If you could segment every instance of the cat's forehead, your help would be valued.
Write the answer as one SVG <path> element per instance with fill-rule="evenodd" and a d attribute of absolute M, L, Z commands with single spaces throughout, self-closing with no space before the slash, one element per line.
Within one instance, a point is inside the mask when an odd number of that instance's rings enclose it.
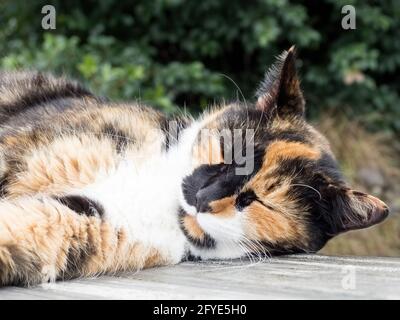
<path fill-rule="evenodd" d="M 240 102 L 236 102 L 223 106 L 218 110 L 209 114 L 209 121 L 206 126 L 221 129 L 253 129 L 261 135 L 262 131 L 272 133 L 285 131 L 298 132 L 299 135 L 303 134 L 312 136 L 315 132 L 308 130 L 312 127 L 305 121 L 303 117 L 283 118 L 277 117 L 256 108 L 254 105 Z"/>
<path fill-rule="evenodd" d="M 251 104 L 238 102 L 226 105 L 211 115 L 210 120 L 205 127 L 214 129 L 217 134 L 225 130 L 232 131 L 248 131 L 249 135 L 253 135 L 252 142 L 258 147 L 266 147 L 272 142 L 278 140 L 282 140 L 290 142 L 299 142 L 331 154 L 330 147 L 324 136 L 320 133 L 302 117 L 288 117 L 284 118 L 276 117 L 271 117 L 269 114 L 257 109 Z"/>
<path fill-rule="evenodd" d="M 195 154 L 198 159 L 198 165 L 206 164 L 211 165 L 224 163 L 231 164 L 236 164 L 241 161 L 253 161 L 252 170 L 249 178 L 256 174 L 270 177 L 282 175 L 288 178 L 292 175 L 297 177 L 301 176 L 306 180 L 311 173 L 306 173 L 306 167 L 313 167 L 314 173 L 318 171 L 325 174 L 327 178 L 333 181 L 339 176 L 336 162 L 326 139 L 302 117 L 287 118 L 271 117 L 250 105 L 235 103 L 223 107 L 210 116 L 210 120 L 207 124 L 205 129 L 206 133 L 195 148 Z M 234 158 L 239 155 L 239 160 Z M 265 181 L 265 177 L 261 180 Z"/>

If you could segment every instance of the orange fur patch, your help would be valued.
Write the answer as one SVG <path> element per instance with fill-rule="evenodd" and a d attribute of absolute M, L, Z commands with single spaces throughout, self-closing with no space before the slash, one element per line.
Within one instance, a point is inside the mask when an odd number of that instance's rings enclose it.
<path fill-rule="evenodd" d="M 205 135 L 200 135 L 200 139 L 197 144 L 193 147 L 193 161 L 195 166 L 206 164 L 210 165 L 215 164 L 223 163 L 224 161 L 220 144 L 219 140 L 216 136 L 204 134 Z"/>
<path fill-rule="evenodd" d="M 95 217 L 90 217 L 78 215 L 68 208 L 51 199 L 19 198 L 17 201 L 0 201 L 0 285 L 9 283 L 18 279 L 33 283 L 49 280 L 55 280 L 61 277 L 91 276 L 106 273 L 111 273 L 126 270 L 134 270 L 168 263 L 169 258 L 155 248 L 136 242 L 130 243 L 124 229 L 116 229 L 107 222 Z"/>
<path fill-rule="evenodd" d="M 27 166 L 26 170 L 18 174 L 17 178 L 11 181 L 7 191 L 10 197 L 14 197 L 38 193 L 59 194 L 70 189 L 84 186 L 94 181 L 99 172 L 107 172 L 115 168 L 117 157 L 111 141 L 95 139 L 85 136 L 78 137 L 62 137 L 56 140 L 51 144 L 33 151 L 30 157 L 26 160 Z"/>
<path fill-rule="evenodd" d="M 183 218 L 183 225 L 188 234 L 194 239 L 198 239 L 202 240 L 204 238 L 205 234 L 203 230 L 202 230 L 195 217 L 194 217 L 190 215 L 185 215 Z"/>
<path fill-rule="evenodd" d="M 275 141 L 268 147 L 264 156 L 264 160 L 261 168 L 253 178 L 246 184 L 245 189 L 251 189 L 259 196 L 264 197 L 269 193 L 268 188 L 268 184 L 272 185 L 276 182 L 278 182 L 282 185 L 290 185 L 290 179 L 286 178 L 287 181 L 277 180 L 273 177 L 269 176 L 272 171 L 279 167 L 279 162 L 283 159 L 291 159 L 300 157 L 313 160 L 317 160 L 320 156 L 320 152 L 304 144 L 297 142 Z M 281 192 L 280 195 L 280 199 L 275 199 L 280 203 L 284 203 L 286 194 Z"/>
<path fill-rule="evenodd" d="M 219 216 L 229 217 L 234 216 L 235 212 L 236 211 L 234 206 L 235 202 L 235 196 L 230 196 L 232 197 L 228 197 L 216 200 L 209 203 L 209 204 L 211 208 L 211 213 L 215 214 Z"/>
<path fill-rule="evenodd" d="M 257 240 L 264 241 L 268 241 L 272 243 L 276 243 L 283 240 L 288 241 L 294 240 L 298 234 L 295 221 L 284 215 L 267 209 L 261 204 L 257 202 L 253 202 L 246 210 L 246 215 L 248 218 L 248 223 L 247 227 L 249 233 L 253 235 Z"/>
<path fill-rule="evenodd" d="M 271 143 L 268 147 L 266 151 L 263 167 L 266 166 L 271 166 L 279 162 L 279 160 L 283 159 L 304 158 L 308 159 L 317 160 L 320 156 L 320 152 L 306 145 L 299 142 L 276 141 Z"/>

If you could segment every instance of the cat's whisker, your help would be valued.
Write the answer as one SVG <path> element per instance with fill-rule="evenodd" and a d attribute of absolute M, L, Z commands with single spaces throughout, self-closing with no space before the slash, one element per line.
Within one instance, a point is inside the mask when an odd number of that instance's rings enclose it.
<path fill-rule="evenodd" d="M 218 73 L 217 75 L 227 78 L 228 80 L 232 82 L 239 92 L 243 99 L 244 105 L 245 103 L 246 108 L 248 108 L 247 101 L 242 91 L 239 86 L 232 78 L 227 75 L 222 73 Z"/>
<path fill-rule="evenodd" d="M 316 192 L 318 195 L 320 199 L 318 200 L 322 200 L 322 196 L 320 192 L 316 189 L 313 187 L 309 185 L 303 184 L 292 184 L 289 186 L 294 186 L 305 187 L 310 189 Z"/>
<path fill-rule="evenodd" d="M 253 266 L 257 265 L 263 261 L 261 258 L 262 257 L 257 254 L 257 249 L 251 242 L 247 240 L 243 240 L 244 242 L 244 247 L 250 247 L 250 251 L 249 249 L 247 249 L 249 253 L 249 257 L 251 262 L 251 266 Z M 254 258 L 258 258 L 257 262 L 256 260 L 255 262 Z"/>
<path fill-rule="evenodd" d="M 246 111 L 246 123 L 249 123 L 249 107 L 247 103 L 247 101 L 242 91 L 237 83 L 230 77 L 222 73 L 219 74 L 219 75 L 224 77 L 231 81 L 238 90 L 238 91 L 242 97 L 243 101 L 245 105 Z M 242 128 L 245 126 L 243 125 L 240 127 Z"/>
<path fill-rule="evenodd" d="M 260 252 L 264 255 L 262 257 L 265 261 L 266 259 L 270 260 L 272 257 L 272 255 L 268 250 L 265 245 L 263 245 L 261 241 L 257 240 L 255 240 L 259 247 L 262 248 L 262 252 Z"/>
<path fill-rule="evenodd" d="M 259 262 L 263 262 L 263 256 L 259 254 L 261 253 L 264 254 L 265 257 L 267 254 L 263 245 L 256 240 L 251 240 L 246 237 L 243 237 L 243 240 L 245 244 L 251 248 L 253 254 L 257 256 L 259 258 Z"/>

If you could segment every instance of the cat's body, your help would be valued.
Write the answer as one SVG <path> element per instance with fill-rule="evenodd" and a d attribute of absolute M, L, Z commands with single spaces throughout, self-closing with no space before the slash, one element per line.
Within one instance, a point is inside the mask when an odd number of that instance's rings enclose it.
<path fill-rule="evenodd" d="M 187 252 L 187 245 L 178 221 L 180 187 L 183 179 L 190 171 L 190 147 L 194 143 L 198 129 L 197 123 L 186 118 L 175 120 L 183 132 L 179 136 L 179 141 L 167 141 L 170 135 L 166 129 L 167 119 L 164 115 L 150 108 L 134 104 L 114 104 L 100 100 L 71 82 L 36 73 L 13 73 L 1 75 L 2 86 L 0 102 L 3 117 L 0 130 L 2 162 L 2 193 L 9 203 L 27 202 L 41 207 L 45 202 L 52 213 L 44 217 L 47 228 L 55 228 L 58 237 L 65 237 L 65 227 L 51 225 L 56 216 L 70 213 L 68 206 L 80 214 L 98 222 L 100 228 L 106 227 L 108 232 L 115 233 L 122 232 L 126 242 L 138 248 L 134 250 L 134 261 L 126 264 L 112 262 L 107 264 L 102 258 L 96 261 L 97 265 L 86 273 L 95 274 L 107 271 L 117 271 L 129 268 L 140 268 L 163 263 L 168 264 L 179 263 Z M 56 252 L 55 256 L 64 255 L 59 262 L 61 270 L 67 275 L 76 276 L 75 271 L 64 269 L 74 252 Z M 55 261 L 48 261 L 42 267 L 44 280 L 57 275 L 58 271 L 50 267 Z M 106 259 L 111 260 L 117 242 L 110 247 L 93 247 Z M 27 274 L 24 282 L 38 282 L 40 275 Z M 7 244 L 0 252 L 0 262 L 7 262 Z M 3 242 L 13 242 L 13 238 L 21 235 L 10 233 L 10 239 L 5 239 L 2 231 Z M 100 229 L 93 237 L 99 237 L 99 242 L 105 240 Z M 91 223 L 83 216 L 83 228 L 89 228 Z M 79 237 L 87 237 L 86 231 L 79 227 Z M 21 236 L 27 235 L 27 241 L 31 241 L 27 230 L 22 230 Z M 30 97 L 29 102 L 18 104 L 25 97 Z M 84 257 L 86 248 L 76 249 Z M 18 267 L 17 274 L 30 266 Z M 128 249 L 123 254 L 128 256 L 133 249 Z M 46 264 L 51 274 L 46 274 Z M 88 206 L 84 201 L 89 201 L 93 204 Z M 43 261 L 31 261 L 33 265 Z M 96 246 L 94 241 L 87 246 Z M 45 242 L 54 241 L 49 237 Z M 41 248 L 31 248 L 35 252 Z"/>
<path fill-rule="evenodd" d="M 205 258 L 236 258 L 251 253 L 275 253 L 314 251 L 320 249 L 328 239 L 339 232 L 369 226 L 382 220 L 388 211 L 378 199 L 351 190 L 343 184 L 326 141 L 302 119 L 303 99 L 292 69 L 293 52 L 289 51 L 268 77 L 255 108 L 238 104 L 226 105 L 195 120 L 185 117 L 170 119 L 153 109 L 137 104 L 115 104 L 96 97 L 75 83 L 37 73 L 0 73 L 0 170 L 2 198 L 0 205 L 0 284 L 32 284 L 44 281 L 138 269 L 159 265 L 176 264 L 189 255 Z M 238 163 L 225 164 L 227 150 L 234 150 L 232 142 L 225 151 L 219 138 L 212 132 L 204 142 L 198 139 L 203 129 L 254 129 L 251 144 L 255 149 L 252 172 L 242 175 L 233 172 Z M 324 195 L 340 193 L 340 201 L 335 198 L 335 206 L 325 203 Z M 275 117 L 271 112 L 282 103 L 281 112 Z M 321 218 L 321 212 L 334 210 L 331 216 Z M 348 213 L 339 214 L 336 207 Z M 298 192 L 305 192 L 302 199 Z"/>

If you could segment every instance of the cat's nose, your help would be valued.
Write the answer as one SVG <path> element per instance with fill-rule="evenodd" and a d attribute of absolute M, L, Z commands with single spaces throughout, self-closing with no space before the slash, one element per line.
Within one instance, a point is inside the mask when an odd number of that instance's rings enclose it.
<path fill-rule="evenodd" d="M 197 213 L 201 213 L 208 212 L 210 211 L 209 202 L 203 190 L 201 190 L 196 193 L 196 209 Z"/>

